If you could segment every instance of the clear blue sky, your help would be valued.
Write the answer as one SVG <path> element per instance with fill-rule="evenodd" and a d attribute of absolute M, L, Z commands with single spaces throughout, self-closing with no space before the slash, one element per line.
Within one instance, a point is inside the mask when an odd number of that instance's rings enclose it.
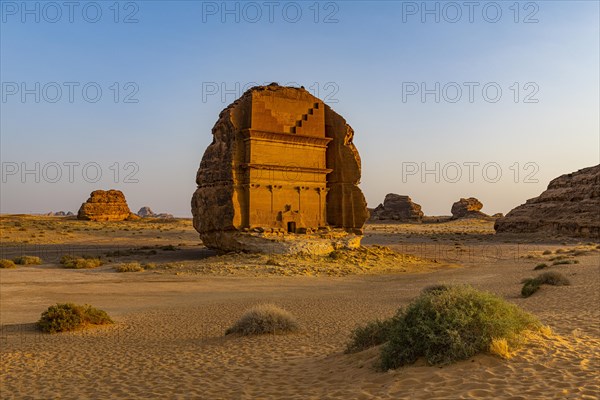
<path fill-rule="evenodd" d="M 327 102 L 353 126 L 363 165 L 362 188 L 372 208 L 389 192 L 410 195 L 428 215 L 448 214 L 452 203 L 462 197 L 475 196 L 483 202 L 485 213 L 505 212 L 542 192 L 553 177 L 599 163 L 599 2 L 591 1 L 501 2 L 478 2 L 471 10 L 461 2 L 427 2 L 428 14 L 421 2 L 274 2 L 271 9 L 263 2 L 228 2 L 226 11 L 220 2 L 180 1 L 99 2 L 75 2 L 71 9 L 59 2 L 1 2 L 1 155 L 3 174 L 0 213 L 32 213 L 65 210 L 76 211 L 92 190 L 114 188 L 123 190 L 133 211 L 146 204 L 155 211 L 190 217 L 190 199 L 195 187 L 195 174 L 220 111 L 235 99 L 246 84 L 274 82 L 302 84 Z M 434 171 L 439 162 L 439 183 L 434 172 L 421 177 L 422 166 Z M 23 167 L 34 171 L 39 163 L 39 184 L 35 172 L 21 176 Z M 421 87 L 432 91 L 421 98 Z M 470 180 L 468 162 L 475 166 Z M 97 168 L 103 176 L 94 183 Z M 120 171 L 115 183 L 116 162 Z M 503 176 L 495 178 L 498 167 Z"/>

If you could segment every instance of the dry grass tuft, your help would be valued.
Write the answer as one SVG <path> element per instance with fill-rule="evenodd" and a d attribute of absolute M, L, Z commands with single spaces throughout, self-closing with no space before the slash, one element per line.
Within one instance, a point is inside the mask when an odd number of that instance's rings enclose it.
<path fill-rule="evenodd" d="M 145 268 L 138 262 L 131 262 L 129 263 L 125 263 L 115 266 L 114 268 L 116 272 L 140 272 L 145 270 Z"/>
<path fill-rule="evenodd" d="M 512 355 L 509 344 L 506 338 L 493 338 L 490 344 L 489 352 L 500 357 L 504 359 L 511 359 Z"/>
<path fill-rule="evenodd" d="M 300 327 L 295 317 L 287 311 L 273 304 L 262 304 L 254 307 L 245 312 L 239 320 L 225 332 L 226 335 L 233 334 L 248 335 L 271 334 L 280 334 L 298 331 Z"/>
<path fill-rule="evenodd" d="M 20 265 L 38 265 L 42 263 L 42 261 L 40 257 L 34 256 L 21 256 L 13 259 L 14 263 Z"/>
<path fill-rule="evenodd" d="M 102 265 L 103 263 L 99 258 L 85 257 L 78 257 L 67 255 L 61 257 L 60 263 L 66 268 L 77 269 L 89 269 L 96 268 Z"/>
<path fill-rule="evenodd" d="M 7 259 L 0 259 L 0 269 L 11 269 L 16 268 L 16 265 L 14 261 Z"/>
<path fill-rule="evenodd" d="M 552 271 L 541 273 L 538 277 L 525 279 L 522 282 L 524 285 L 521 291 L 522 297 L 528 297 L 537 292 L 543 284 L 555 286 L 563 286 L 570 285 L 570 281 L 562 274 L 558 272 Z"/>

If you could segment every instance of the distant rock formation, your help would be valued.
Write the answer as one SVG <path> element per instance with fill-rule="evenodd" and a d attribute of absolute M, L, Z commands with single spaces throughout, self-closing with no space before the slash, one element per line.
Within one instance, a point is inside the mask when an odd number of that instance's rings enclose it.
<path fill-rule="evenodd" d="M 349 241 L 354 245 L 359 244 L 363 226 L 368 216 L 365 198 L 359 187 L 361 172 L 361 161 L 357 150 L 353 143 L 354 132 L 345 119 L 303 88 L 285 87 L 274 84 L 253 87 L 221 112 L 212 130 L 213 141 L 205 151 L 196 176 L 197 187 L 191 202 L 194 226 L 206 247 L 227 251 L 260 251 L 262 241 L 265 251 L 272 251 L 270 245 L 277 242 L 279 248 L 295 249 L 290 243 L 299 239 L 298 234 L 323 231 L 328 232 L 327 228 L 337 229 L 359 239 Z M 263 231 L 265 235 L 253 239 L 253 246 L 245 232 Z M 329 233 L 323 233 L 321 242 L 316 240 L 309 245 L 330 241 Z M 333 244 L 322 247 L 333 250 Z"/>
<path fill-rule="evenodd" d="M 516 233 L 547 233 L 567 236 L 600 238 L 600 165 L 596 165 L 556 178 L 549 183 L 547 190 L 538 197 L 528 200 L 523 204 L 510 211 L 505 217 L 497 220 L 494 227 L 497 233 L 511 232 Z"/>
<path fill-rule="evenodd" d="M 157 214 L 152 211 L 150 207 L 146 206 L 145 206 L 140 208 L 140 209 L 137 213 L 138 216 L 144 218 L 160 218 L 167 219 L 174 218 L 172 214 L 165 213 L 161 213 Z"/>
<path fill-rule="evenodd" d="M 120 221 L 128 219 L 133 219 L 137 218 L 130 211 L 122 192 L 118 190 L 111 190 L 107 191 L 101 190 L 96 190 L 91 193 L 89 198 L 80 208 L 78 212 L 77 218 L 82 220 L 103 221 Z"/>
<path fill-rule="evenodd" d="M 155 213 L 147 206 L 143 206 L 145 207 L 141 207 L 137 213 L 138 216 L 143 218 L 146 217 L 151 217 L 155 215 Z"/>
<path fill-rule="evenodd" d="M 409 222 L 421 222 L 424 215 L 419 204 L 414 203 L 409 196 L 401 195 L 390 193 L 385 196 L 384 203 L 376 207 L 371 213 L 371 220 L 391 220 Z"/>
<path fill-rule="evenodd" d="M 483 205 L 479 200 L 473 197 L 468 198 L 462 198 L 458 201 L 453 204 L 451 209 L 452 217 L 453 219 L 466 218 L 470 218 L 489 217 L 480 211 L 482 209 Z"/>
<path fill-rule="evenodd" d="M 496 213 L 491 216 L 493 218 L 500 218 L 504 217 L 504 214 L 502 213 Z"/>
<path fill-rule="evenodd" d="M 72 216 L 74 215 L 71 211 L 67 212 L 63 211 L 60 211 L 56 212 L 50 212 L 43 215 L 50 216 Z"/>

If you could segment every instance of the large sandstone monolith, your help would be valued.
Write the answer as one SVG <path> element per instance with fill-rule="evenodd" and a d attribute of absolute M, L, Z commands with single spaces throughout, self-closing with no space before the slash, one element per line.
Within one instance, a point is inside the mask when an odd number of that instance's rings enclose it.
<path fill-rule="evenodd" d="M 600 238 L 600 165 L 596 165 L 556 178 L 549 183 L 547 190 L 537 197 L 528 200 L 523 204 L 510 211 L 505 217 L 497 220 L 494 227 L 497 233 L 539 233 L 579 237 L 585 237 Z"/>
<path fill-rule="evenodd" d="M 121 191 L 117 190 L 96 190 L 91 193 L 89 198 L 80 208 L 78 212 L 77 218 L 82 220 L 103 221 L 120 221 L 133 218 L 127 203 L 125 197 Z"/>
<path fill-rule="evenodd" d="M 359 246 L 363 224 L 368 216 L 365 199 L 359 187 L 361 172 L 360 158 L 353 142 L 354 132 L 344 119 L 320 100 L 302 88 L 284 87 L 272 84 L 252 88 L 221 112 L 218 120 L 212 130 L 213 140 L 204 153 L 196 178 L 197 186 L 191 202 L 194 226 L 207 247 L 228 251 L 307 252 L 326 253 L 336 248 Z"/>
<path fill-rule="evenodd" d="M 483 205 L 479 200 L 473 197 L 468 198 L 462 198 L 458 201 L 453 204 L 451 210 L 453 220 L 454 219 L 464 218 L 468 218 L 487 217 L 487 215 L 481 212 Z"/>
<path fill-rule="evenodd" d="M 371 220 L 394 220 L 404 222 L 421 222 L 424 215 L 419 204 L 414 203 L 409 196 L 407 196 L 390 193 L 385 196 L 384 202 L 374 209 L 370 216 Z"/>

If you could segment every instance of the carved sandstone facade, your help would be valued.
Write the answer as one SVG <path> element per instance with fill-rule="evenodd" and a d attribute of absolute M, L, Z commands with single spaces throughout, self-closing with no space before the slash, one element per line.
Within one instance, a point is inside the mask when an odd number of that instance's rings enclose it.
<path fill-rule="evenodd" d="M 364 197 L 358 186 L 360 179 L 360 158 L 352 142 L 353 131 L 346 121 L 328 106 L 305 90 L 273 85 L 251 88 L 238 100 L 222 111 L 213 130 L 213 141 L 206 150 L 197 173 L 197 188 L 192 199 L 194 226 L 207 246 L 227 250 L 239 250 L 236 246 L 225 244 L 224 234 L 246 231 L 278 233 L 309 233 L 330 228 L 339 228 L 354 234 L 361 234 L 363 224 L 368 216 Z"/>

